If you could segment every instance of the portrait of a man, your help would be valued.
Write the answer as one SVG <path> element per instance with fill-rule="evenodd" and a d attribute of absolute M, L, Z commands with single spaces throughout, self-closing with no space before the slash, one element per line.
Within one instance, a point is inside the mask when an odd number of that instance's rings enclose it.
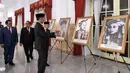
<path fill-rule="evenodd" d="M 90 27 L 92 22 L 92 18 L 81 18 L 80 20 L 80 17 L 77 21 L 77 25 L 76 30 L 74 36 L 74 41 L 72 42 L 83 43 L 81 44 L 86 44 L 86 42 L 87 42 L 90 31 Z"/>

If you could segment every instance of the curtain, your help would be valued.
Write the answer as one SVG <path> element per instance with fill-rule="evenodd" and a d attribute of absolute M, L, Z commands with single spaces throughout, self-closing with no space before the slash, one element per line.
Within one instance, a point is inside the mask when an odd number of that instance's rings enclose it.
<path fill-rule="evenodd" d="M 78 17 L 84 17 L 85 7 L 85 0 L 74 0 L 75 2 L 75 21 L 76 21 Z M 74 48 L 73 55 L 82 55 L 82 50 L 81 45 L 74 45 Z"/>
<path fill-rule="evenodd" d="M 45 12 L 47 17 L 47 21 L 50 21 L 48 20 L 52 18 L 52 17 L 51 13 L 52 15 L 52 0 L 46 0 L 47 4 L 45 4 Z"/>
<path fill-rule="evenodd" d="M 48 22 L 50 18 L 51 19 L 52 7 L 47 5 L 45 7 L 45 11 L 47 16 L 47 20 Z"/>
<path fill-rule="evenodd" d="M 95 28 L 95 32 L 94 37 L 95 35 L 94 40 L 94 44 L 95 54 L 100 55 L 100 51 L 98 50 L 96 50 L 98 46 L 99 34 L 99 23 L 101 10 L 102 8 L 103 0 L 94 0 L 94 12 L 95 24 L 96 24 Z"/>
<path fill-rule="evenodd" d="M 36 22 L 37 21 L 36 18 L 36 14 L 38 13 L 38 9 L 35 9 L 34 12 L 34 20 L 32 21 Z"/>
<path fill-rule="evenodd" d="M 31 19 L 31 23 L 33 23 L 34 19 L 34 10 L 31 10 L 30 13 Z"/>
<path fill-rule="evenodd" d="M 34 23 L 30 26 L 34 28 L 37 20 L 36 19 L 36 15 L 38 11 L 38 9 L 36 9 L 32 12 L 34 12 L 32 16 L 34 16 L 30 19 L 32 19 L 31 23 L 32 22 Z"/>
<path fill-rule="evenodd" d="M 17 29 L 18 35 L 20 35 L 22 27 L 22 15 L 20 14 L 16 16 L 18 17 L 17 20 L 17 27 L 16 25 Z"/>
<path fill-rule="evenodd" d="M 18 23 L 18 19 L 19 19 L 18 17 L 20 14 L 21 18 L 20 18 L 22 23 L 21 24 L 23 28 L 24 26 L 24 8 L 22 8 L 17 10 L 16 10 L 14 14 L 15 14 L 15 27 L 17 27 Z"/>

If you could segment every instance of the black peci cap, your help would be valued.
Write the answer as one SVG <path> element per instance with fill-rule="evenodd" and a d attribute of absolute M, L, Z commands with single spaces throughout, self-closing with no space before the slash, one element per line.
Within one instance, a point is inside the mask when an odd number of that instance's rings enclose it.
<path fill-rule="evenodd" d="M 44 24 L 48 24 L 49 26 L 49 22 L 44 22 Z"/>
<path fill-rule="evenodd" d="M 36 18 L 45 17 L 45 14 L 43 13 L 38 13 L 40 14 L 36 14 Z"/>

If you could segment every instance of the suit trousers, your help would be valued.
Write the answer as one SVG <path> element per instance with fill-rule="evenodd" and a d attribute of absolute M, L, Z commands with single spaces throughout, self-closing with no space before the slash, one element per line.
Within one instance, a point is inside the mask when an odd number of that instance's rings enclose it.
<path fill-rule="evenodd" d="M 29 45 L 27 45 L 23 44 L 24 49 L 27 60 L 28 62 L 29 60 L 29 58 L 33 58 L 32 54 L 33 52 L 33 44 Z"/>
<path fill-rule="evenodd" d="M 48 50 L 49 49 L 41 49 L 39 50 L 38 51 L 39 56 L 38 63 L 38 73 L 44 73 L 45 71 L 46 66 L 47 62 Z"/>
<path fill-rule="evenodd" d="M 4 56 L 5 62 L 12 63 L 13 63 L 13 59 L 14 55 L 15 45 L 11 45 L 11 46 L 6 47 L 8 46 L 4 46 Z"/>

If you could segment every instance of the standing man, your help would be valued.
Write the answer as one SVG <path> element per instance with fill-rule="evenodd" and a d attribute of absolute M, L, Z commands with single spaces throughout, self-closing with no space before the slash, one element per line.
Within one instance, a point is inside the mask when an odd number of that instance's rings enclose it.
<path fill-rule="evenodd" d="M 20 46 L 22 46 L 23 45 L 25 53 L 27 60 L 28 64 L 29 63 L 31 58 L 33 61 L 33 55 L 32 57 L 33 49 L 34 38 L 35 40 L 34 35 L 35 37 L 34 32 L 34 28 L 30 27 L 31 26 L 31 22 L 30 21 L 26 21 L 26 26 L 24 29 L 23 27 L 21 31 L 20 42 Z"/>
<path fill-rule="evenodd" d="M 54 32 L 51 33 L 49 32 L 48 31 L 44 25 L 43 26 L 45 19 L 45 14 L 39 13 L 40 14 L 36 14 L 36 17 L 38 22 L 36 24 L 34 29 L 35 33 L 35 38 L 36 48 L 38 52 L 39 56 L 38 63 L 38 73 L 44 73 L 45 71 L 46 66 L 47 62 L 47 58 L 49 45 L 49 39 L 51 38 L 55 38 L 56 37 Z"/>
<path fill-rule="evenodd" d="M 18 38 L 17 31 L 15 27 L 12 27 L 12 22 L 9 20 L 8 19 L 5 23 L 7 26 L 8 27 L 4 27 L 1 31 L 0 36 L 1 34 L 1 39 L 2 39 L 0 43 L 0 45 L 1 43 L 4 48 L 4 54 L 5 64 L 9 64 L 8 63 L 13 66 L 15 65 L 13 62 L 14 52 L 16 44 L 17 46 Z"/>
<path fill-rule="evenodd" d="M 50 33 L 49 26 L 49 22 L 44 22 L 44 27 L 46 30 L 46 32 Z M 48 41 L 49 41 L 47 47 L 48 45 L 47 50 L 47 51 L 48 52 L 51 41 L 49 38 Z M 47 53 L 46 58 L 46 66 L 51 66 L 47 63 L 48 57 L 48 53 Z"/>

